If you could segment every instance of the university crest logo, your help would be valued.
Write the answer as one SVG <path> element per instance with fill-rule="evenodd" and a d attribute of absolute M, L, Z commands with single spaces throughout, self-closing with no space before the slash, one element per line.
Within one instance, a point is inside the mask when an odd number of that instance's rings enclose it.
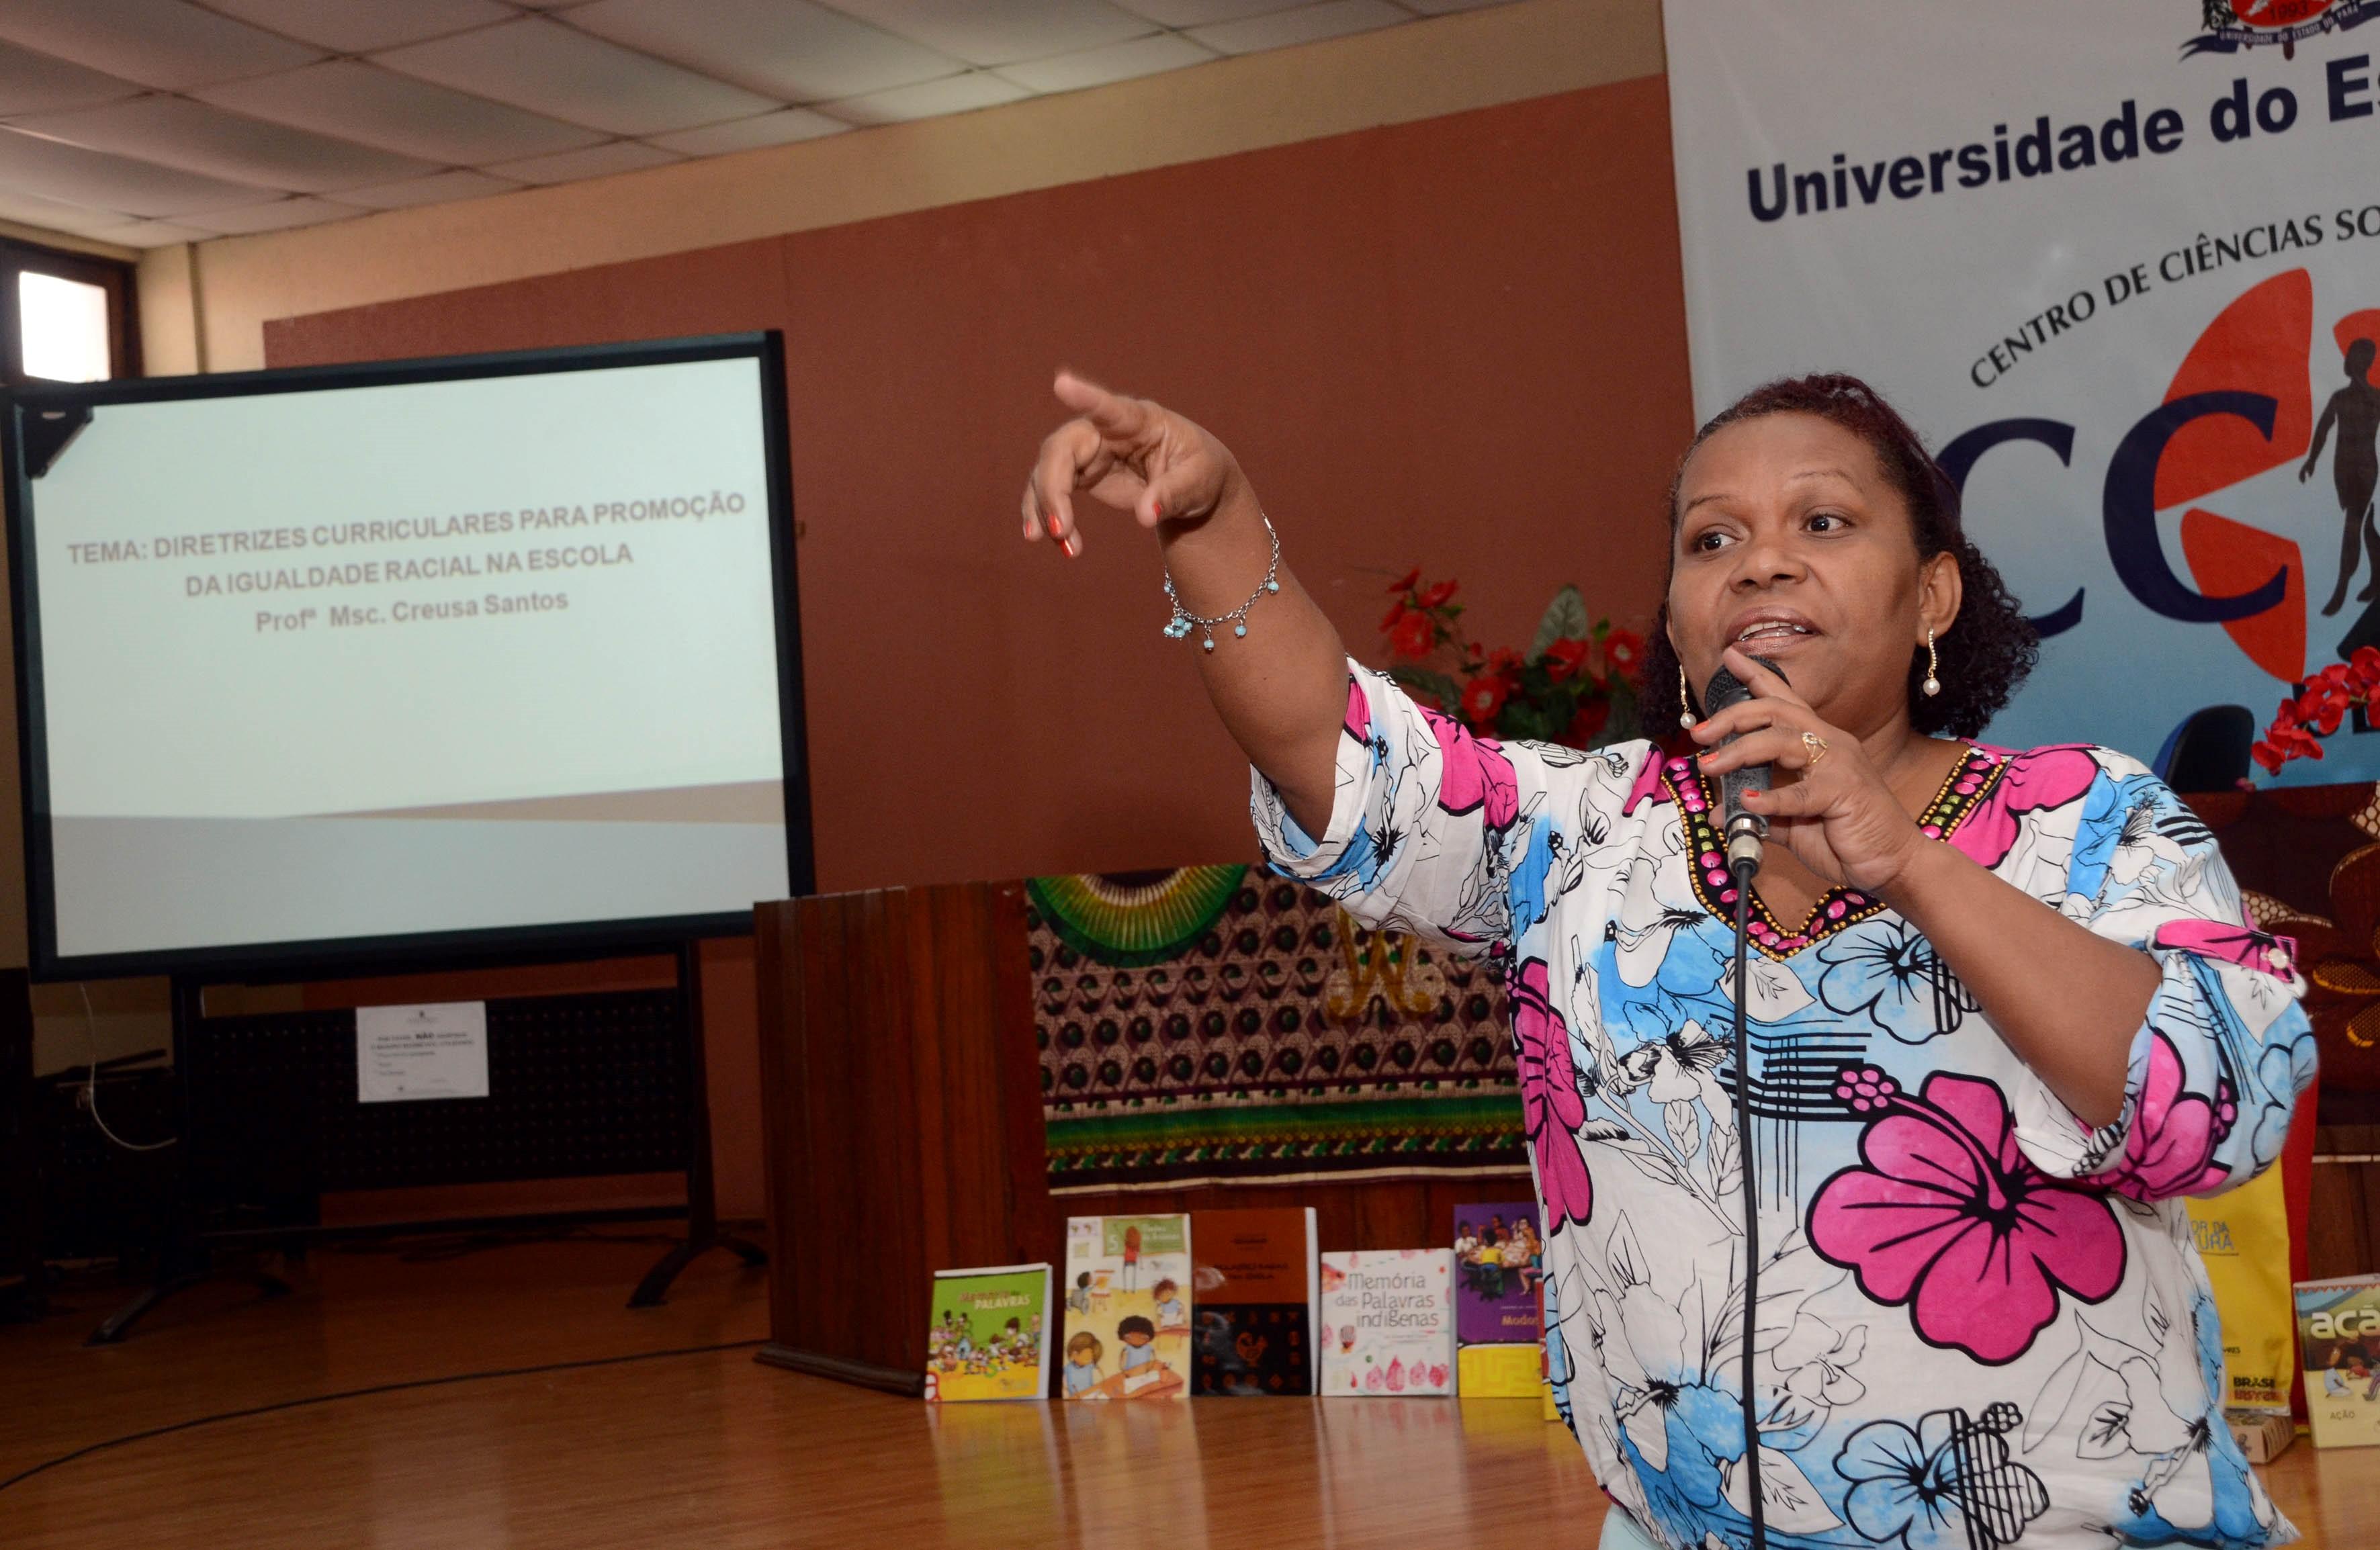
<path fill-rule="evenodd" d="M 2380 0 L 2202 0 L 2204 31 L 2182 47 L 2184 58 L 2203 54 L 2232 54 L 2250 47 L 2278 44 L 2286 57 L 2292 57 L 2297 42 L 2325 33 L 2347 30 L 2380 17 Z"/>

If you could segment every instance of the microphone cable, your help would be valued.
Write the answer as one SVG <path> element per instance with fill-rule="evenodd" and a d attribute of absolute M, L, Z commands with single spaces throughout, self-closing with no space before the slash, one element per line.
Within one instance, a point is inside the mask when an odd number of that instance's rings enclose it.
<path fill-rule="evenodd" d="M 1744 789 L 1768 790 L 1769 769 L 1760 765 L 1722 776 L 1725 866 L 1735 885 L 1732 955 L 1732 1042 L 1736 1078 L 1733 1106 L 1741 1157 L 1744 1247 L 1742 1387 L 1748 1550 L 1767 1550 L 1755 1383 L 1759 1255 L 1757 1156 L 1754 1142 L 1751 1056 L 1747 1027 L 1749 989 L 1749 910 L 1769 827 L 1766 819 L 1740 805 Z M 1751 690 L 1724 666 L 1713 677 L 1703 697 L 1706 713 L 1714 714 L 1751 697 Z M 1751 660 L 1783 681 L 1785 675 L 1777 663 L 1756 656 Z"/>
<path fill-rule="evenodd" d="M 1760 1473 L 1758 1416 L 1755 1387 L 1759 1249 L 1757 1165 L 1752 1132 L 1751 1082 L 1746 1010 L 1748 996 L 1748 923 L 1753 878 L 1759 866 L 1756 858 L 1730 859 L 1735 879 L 1732 1039 L 1736 1067 L 1735 1114 L 1742 1173 L 1745 1268 L 1743 1279 L 1742 1394 L 1750 1550 L 1767 1550 L 1762 1478 Z"/>

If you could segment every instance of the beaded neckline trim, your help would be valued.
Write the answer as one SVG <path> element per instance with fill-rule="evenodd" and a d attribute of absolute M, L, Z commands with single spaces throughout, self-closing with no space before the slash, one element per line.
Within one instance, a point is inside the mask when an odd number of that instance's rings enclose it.
<path fill-rule="evenodd" d="M 1672 757 L 1664 765 L 1664 781 L 1684 824 L 1688 845 L 1687 859 L 1698 903 L 1715 918 L 1732 921 L 1738 887 L 1724 867 L 1725 842 L 1711 817 L 1718 796 L 1694 758 Z M 1839 887 L 1817 898 L 1799 927 L 1788 929 L 1772 914 L 1755 890 L 1751 902 L 1748 929 L 1752 948 L 1779 962 L 1888 909 L 1884 902 L 1855 890 Z M 1966 755 L 1947 777 L 1918 819 L 1922 833 L 1935 841 L 1949 837 L 1986 797 L 2007 766 L 2006 756 L 1971 745 Z"/>

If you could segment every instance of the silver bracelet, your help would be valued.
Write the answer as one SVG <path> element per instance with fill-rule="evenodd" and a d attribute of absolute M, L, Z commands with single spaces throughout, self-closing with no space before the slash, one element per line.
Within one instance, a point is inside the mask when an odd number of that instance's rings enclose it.
<path fill-rule="evenodd" d="M 1169 638 L 1184 639 L 1195 625 L 1204 631 L 1203 649 L 1211 653 L 1215 648 L 1213 628 L 1230 623 L 1235 637 L 1245 637 L 1247 633 L 1245 619 L 1251 608 L 1266 595 L 1280 591 L 1277 576 L 1280 555 L 1280 544 L 1277 532 L 1271 528 L 1269 519 L 1262 516 L 1270 542 L 1270 554 L 1265 578 L 1246 600 L 1231 612 L 1213 617 L 1197 616 L 1187 612 L 1180 601 L 1169 569 L 1165 574 L 1163 586 L 1173 613 L 1162 631 Z"/>

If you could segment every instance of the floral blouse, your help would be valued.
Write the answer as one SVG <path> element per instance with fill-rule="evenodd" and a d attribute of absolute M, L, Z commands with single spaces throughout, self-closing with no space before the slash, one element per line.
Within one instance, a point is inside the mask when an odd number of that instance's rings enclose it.
<path fill-rule="evenodd" d="M 1839 888 L 1796 924 L 1751 909 L 1749 1138 L 1734 1124 L 1732 885 L 1698 767 L 1637 742 L 1595 752 L 1479 740 L 1354 663 L 1331 815 L 1319 841 L 1303 833 L 1259 775 L 1252 812 L 1274 868 L 1334 896 L 1364 924 L 1413 931 L 1501 963 L 1513 1001 L 1526 1129 L 1543 1210 L 1547 1335 L 1560 1404 L 1605 1487 L 1654 1538 L 1676 1550 L 1744 1545 L 1749 1499 L 1742 1402 L 1743 1183 L 1748 1145 L 1760 1202 L 1755 1391 L 1764 1511 L 1770 1545 L 1946 1550 L 2126 1545 L 2263 1546 L 2293 1540 L 2223 1423 L 2222 1335 L 2180 1197 L 2241 1183 L 2277 1158 L 2315 1058 L 2289 942 L 2253 929 L 2209 830 L 2139 763 L 2101 748 L 2059 745 L 2016 753 L 1974 744 L 1920 819 L 1924 829 L 2096 934 L 2154 955 L 2164 977 L 2132 1044 L 2122 1113 L 2103 1130 L 2082 1124 L 2005 1043 L 1923 936 L 1879 900 Z"/>

